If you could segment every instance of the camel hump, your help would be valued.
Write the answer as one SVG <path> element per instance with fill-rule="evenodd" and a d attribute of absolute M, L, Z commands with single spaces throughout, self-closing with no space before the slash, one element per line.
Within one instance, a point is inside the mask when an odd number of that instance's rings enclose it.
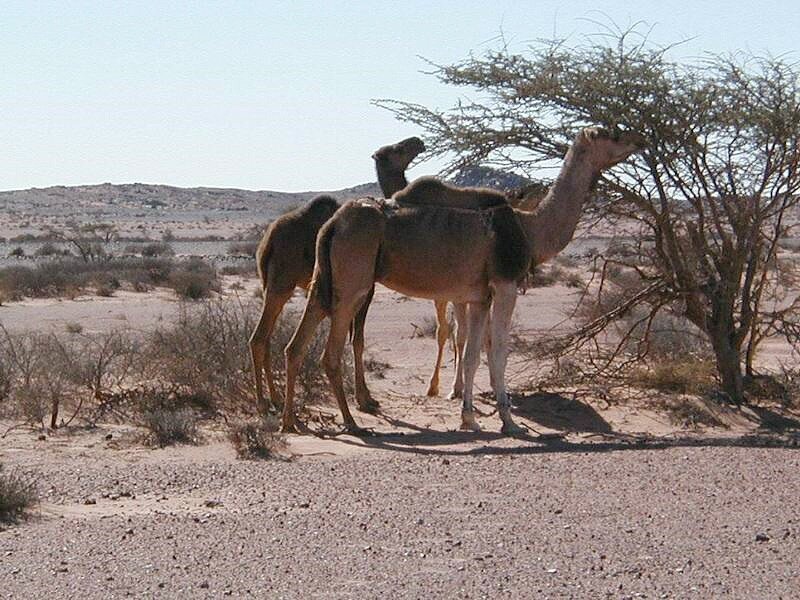
<path fill-rule="evenodd" d="M 336 199 L 329 195 L 321 195 L 315 197 L 302 207 L 299 210 L 314 214 L 324 218 L 326 221 L 339 208 L 339 204 Z"/>
<path fill-rule="evenodd" d="M 449 185 L 434 177 L 422 177 L 417 179 L 402 190 L 395 193 L 392 197 L 400 206 L 436 206 L 459 209 L 478 210 L 507 206 L 506 196 L 498 191 L 485 188 L 460 188 Z"/>
<path fill-rule="evenodd" d="M 519 281 L 527 274 L 532 256 L 531 248 L 521 223 L 515 211 L 509 205 L 492 211 L 491 228 L 495 237 L 495 251 L 493 256 L 492 275 L 504 280 Z"/>

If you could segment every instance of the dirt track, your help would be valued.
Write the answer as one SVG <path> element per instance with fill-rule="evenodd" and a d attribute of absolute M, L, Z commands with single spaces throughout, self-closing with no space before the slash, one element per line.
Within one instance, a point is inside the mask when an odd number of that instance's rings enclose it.
<path fill-rule="evenodd" d="M 346 436 L 329 442 L 303 437 L 296 448 L 307 456 L 288 462 L 238 462 L 229 446 L 217 441 L 200 447 L 151 450 L 105 442 L 102 429 L 37 443 L 29 434 L 18 434 L 4 444 L 5 462 L 40 470 L 46 501 L 36 518 L 0 533 L 0 596 L 14 598 L 222 597 L 351 598 L 580 598 L 795 597 L 800 584 L 800 453 L 796 449 L 735 446 L 713 438 L 695 445 L 644 447 L 622 442 L 507 440 L 490 433 L 426 432 L 379 436 L 362 443 Z"/>

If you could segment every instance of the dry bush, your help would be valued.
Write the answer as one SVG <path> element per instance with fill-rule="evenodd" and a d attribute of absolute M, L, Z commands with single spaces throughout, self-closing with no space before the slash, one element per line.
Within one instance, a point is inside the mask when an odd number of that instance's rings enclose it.
<path fill-rule="evenodd" d="M 413 330 L 412 338 L 436 338 L 437 322 L 435 317 L 429 316 L 425 316 L 420 320 L 419 324 L 411 323 Z"/>
<path fill-rule="evenodd" d="M 72 377 L 72 360 L 77 353 L 71 341 L 61 339 L 54 334 L 45 334 L 33 332 L 13 335 L 0 326 L 0 360 L 4 365 L 7 401 L 2 412 L 12 417 L 22 419 L 25 423 L 43 425 L 49 412 L 50 426 L 54 428 L 58 426 L 59 411 L 63 401 L 71 396 L 76 385 Z"/>
<path fill-rule="evenodd" d="M 143 411 L 142 416 L 142 423 L 148 432 L 148 441 L 160 447 L 181 443 L 190 444 L 196 444 L 198 441 L 197 416 L 190 408 L 153 408 Z"/>
<path fill-rule="evenodd" d="M 173 267 L 169 262 L 156 259 L 118 259 L 95 262 L 88 262 L 73 259 L 38 264 L 34 267 L 10 267 L 0 270 L 0 288 L 7 298 L 17 300 L 23 297 L 55 297 L 67 295 L 91 286 L 101 286 L 115 289 L 119 287 L 121 281 L 147 280 L 154 284 L 162 283 Z"/>
<path fill-rule="evenodd" d="M 170 274 L 168 280 L 169 287 L 173 288 L 177 295 L 186 299 L 197 300 L 209 297 L 212 292 L 217 292 L 221 290 L 216 271 L 212 266 L 199 259 L 192 258 Z"/>
<path fill-rule="evenodd" d="M 144 257 L 167 257 L 174 256 L 175 252 L 171 245 L 165 242 L 151 242 L 153 243 L 148 243 L 141 247 L 139 253 Z"/>
<path fill-rule="evenodd" d="M 145 341 L 143 376 L 145 380 L 160 383 L 183 394 L 205 399 L 211 410 L 239 409 L 253 405 L 253 385 L 249 354 L 248 340 L 258 318 L 258 305 L 254 302 L 233 302 L 216 299 L 202 303 L 181 305 L 176 322 L 158 327 Z"/>
<path fill-rule="evenodd" d="M 254 241 L 240 241 L 229 243 L 227 250 L 227 254 L 233 256 L 238 256 L 255 257 L 259 243 L 258 239 Z"/>
<path fill-rule="evenodd" d="M 693 359 L 681 359 L 665 360 L 649 366 L 642 366 L 634 369 L 630 377 L 631 384 L 637 387 L 675 393 L 702 395 L 707 393 L 716 386 L 715 367 L 713 361 Z"/>
<path fill-rule="evenodd" d="M 18 471 L 5 471 L 3 466 L 0 462 L 0 522 L 13 522 L 24 516 L 27 511 L 38 503 L 39 499 L 36 479 Z"/>
<path fill-rule="evenodd" d="M 392 368 L 391 364 L 377 359 L 373 356 L 369 356 L 364 359 L 364 370 L 370 373 L 378 379 L 384 379 L 386 371 Z"/>
<path fill-rule="evenodd" d="M 281 452 L 286 448 L 286 440 L 284 435 L 278 433 L 279 424 L 277 418 L 267 417 L 234 422 L 229 427 L 228 436 L 237 454 L 240 459 L 267 459 L 279 457 Z"/>
<path fill-rule="evenodd" d="M 220 274 L 225 275 L 256 276 L 257 273 L 255 260 L 240 260 L 232 264 L 223 265 L 219 270 Z M 258 297 L 261 297 L 260 292 Z"/>

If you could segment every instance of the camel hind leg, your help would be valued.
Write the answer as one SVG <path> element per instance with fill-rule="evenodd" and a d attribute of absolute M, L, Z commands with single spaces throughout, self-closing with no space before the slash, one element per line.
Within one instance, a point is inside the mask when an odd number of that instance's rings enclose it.
<path fill-rule="evenodd" d="M 355 376 L 356 398 L 359 409 L 364 412 L 373 413 L 379 408 L 379 403 L 373 399 L 366 384 L 364 370 L 363 356 L 364 348 L 364 329 L 367 315 L 374 293 L 374 287 L 373 287 L 357 313 L 353 323 L 353 337 L 352 344 L 354 363 Z"/>
<path fill-rule="evenodd" d="M 450 326 L 447 317 L 447 302 L 443 301 L 435 301 L 437 327 L 436 331 L 438 348 L 436 360 L 433 372 L 430 379 L 428 389 L 426 393 L 427 396 L 438 396 L 439 392 L 439 376 L 444 348 L 450 335 Z"/>
<path fill-rule="evenodd" d="M 362 301 L 347 304 L 341 303 L 336 306 L 331 316 L 330 332 L 322 360 L 327 375 L 335 396 L 347 431 L 358 434 L 362 432 L 361 428 L 356 424 L 349 410 L 343 383 L 342 370 L 342 356 L 349 329 L 357 311 L 361 307 Z"/>
<path fill-rule="evenodd" d="M 297 431 L 297 420 L 294 407 L 294 395 L 297 376 L 301 367 L 309 345 L 313 338 L 317 328 L 325 316 L 325 313 L 316 294 L 312 290 L 300 321 L 294 334 L 285 350 L 286 366 L 286 385 L 281 430 L 285 433 Z"/>
<path fill-rule="evenodd" d="M 291 290 L 278 293 L 273 292 L 268 285 L 264 295 L 260 318 L 250 338 L 249 343 L 255 383 L 256 396 L 259 410 L 262 414 L 266 415 L 269 409 L 269 403 L 264 397 L 262 376 L 266 375 L 267 384 L 269 392 L 269 400 L 275 406 L 280 400 L 280 396 L 275 385 L 272 369 L 270 351 L 271 336 L 276 322 L 285 304 L 291 296 Z"/>

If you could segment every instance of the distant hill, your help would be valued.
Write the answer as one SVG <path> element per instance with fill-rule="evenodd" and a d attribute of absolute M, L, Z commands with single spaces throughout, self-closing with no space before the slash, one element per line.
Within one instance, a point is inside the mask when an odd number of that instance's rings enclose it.
<path fill-rule="evenodd" d="M 187 188 L 139 183 L 60 186 L 0 192 L 0 237 L 42 232 L 50 228 L 60 228 L 71 222 L 83 223 L 102 222 L 114 223 L 120 230 L 129 234 L 157 236 L 168 230 L 181 235 L 199 235 L 209 233 L 227 236 L 267 222 L 324 192 L 340 199 L 382 195 L 379 186 L 373 182 L 333 191 L 311 191 L 294 193 L 264 190 L 258 191 L 228 188 Z M 523 177 L 485 167 L 471 167 L 460 172 L 452 180 L 456 185 L 489 187 L 502 190 L 517 188 L 530 182 Z"/>
<path fill-rule="evenodd" d="M 452 179 L 452 183 L 458 186 L 467 187 L 486 187 L 503 191 L 508 191 L 520 188 L 533 183 L 533 180 L 527 178 L 519 175 L 483 166 L 470 166 L 459 171 Z"/>

